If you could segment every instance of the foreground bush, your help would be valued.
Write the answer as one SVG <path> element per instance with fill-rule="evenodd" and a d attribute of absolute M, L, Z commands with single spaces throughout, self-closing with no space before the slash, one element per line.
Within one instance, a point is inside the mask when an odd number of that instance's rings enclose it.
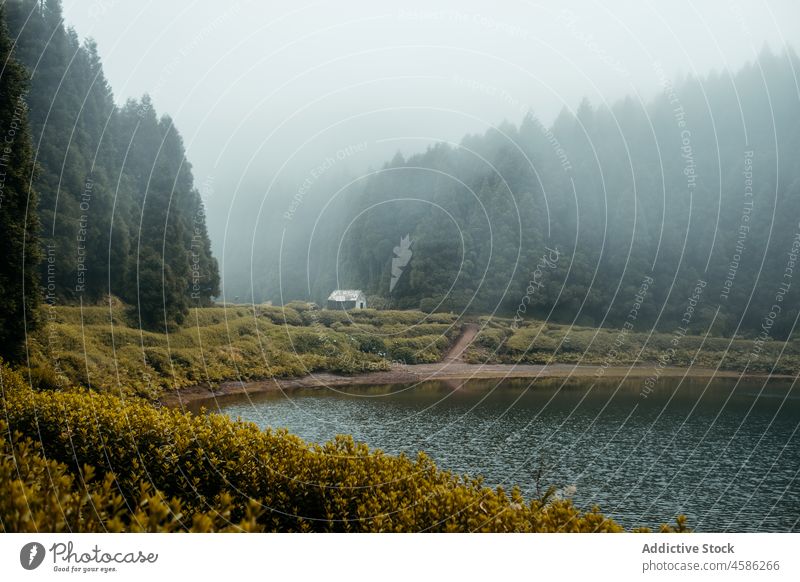
<path fill-rule="evenodd" d="M 438 469 L 423 453 L 414 459 L 386 455 L 344 437 L 318 447 L 282 431 L 261 431 L 253 424 L 233 421 L 221 415 L 194 416 L 173 410 L 157 409 L 144 402 L 88 392 L 36 392 L 28 387 L 19 374 L 5 367 L 0 371 L 3 395 L 0 485 L 4 493 L 0 506 L 0 522 L 6 531 L 363 531 L 426 531 L 617 532 L 623 528 L 597 511 L 580 512 L 567 500 L 525 502 L 517 490 L 508 493 Z"/>
<path fill-rule="evenodd" d="M 7 424 L 0 420 L 0 484 L 3 494 L 0 498 L 0 532 L 90 532 L 253 531 L 257 528 L 254 517 L 259 512 L 255 503 L 245 508 L 243 519 L 236 523 L 231 521 L 232 497 L 224 492 L 216 499 L 214 512 L 185 514 L 180 499 L 167 500 L 149 484 L 143 483 L 135 495 L 123 497 L 117 489 L 114 473 L 107 473 L 103 479 L 95 479 L 95 469 L 89 465 L 83 466 L 77 477 L 70 473 L 66 465 L 43 457 L 37 444 L 16 432 L 9 441 Z"/>

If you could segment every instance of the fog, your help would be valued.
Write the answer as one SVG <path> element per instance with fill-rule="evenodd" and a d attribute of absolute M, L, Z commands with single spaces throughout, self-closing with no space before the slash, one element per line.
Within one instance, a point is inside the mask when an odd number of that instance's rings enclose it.
<path fill-rule="evenodd" d="M 227 287 L 230 282 L 230 254 L 250 250 L 263 214 L 280 214 L 302 202 L 296 195 L 303 182 L 335 178 L 341 183 L 383 163 L 399 151 L 408 156 L 435 141 L 458 143 L 465 134 L 481 133 L 505 120 L 517 124 L 529 110 L 548 127 L 563 109 L 574 111 L 585 96 L 594 106 L 609 105 L 626 96 L 645 102 L 661 91 L 664 74 L 672 78 L 736 69 L 754 60 L 765 45 L 778 52 L 800 38 L 800 7 L 791 0 L 771 2 L 718 1 L 712 2 L 568 2 L 366 2 L 136 2 L 64 0 L 64 17 L 81 37 L 94 37 L 117 102 L 149 92 L 159 113 L 171 115 L 184 138 L 195 179 L 208 207 L 209 230 Z"/>

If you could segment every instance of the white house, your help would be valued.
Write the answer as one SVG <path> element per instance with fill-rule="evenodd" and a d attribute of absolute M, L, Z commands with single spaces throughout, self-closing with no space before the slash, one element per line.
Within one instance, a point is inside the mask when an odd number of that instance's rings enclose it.
<path fill-rule="evenodd" d="M 340 309 L 344 310 L 353 309 L 363 309 L 367 307 L 366 297 L 361 290 L 334 290 L 329 296 L 327 300 L 327 309 Z"/>

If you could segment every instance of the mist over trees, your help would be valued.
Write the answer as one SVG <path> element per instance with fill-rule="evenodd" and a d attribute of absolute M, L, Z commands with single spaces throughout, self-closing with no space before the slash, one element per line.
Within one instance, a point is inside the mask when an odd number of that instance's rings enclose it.
<path fill-rule="evenodd" d="M 225 285 L 256 301 L 304 298 L 319 301 L 334 287 L 357 287 L 395 307 L 510 314 L 591 325 L 620 326 L 627 321 L 644 279 L 653 278 L 636 311 L 636 327 L 683 328 L 720 334 L 758 334 L 767 319 L 769 337 L 787 335 L 798 314 L 797 291 L 790 285 L 800 228 L 800 128 L 796 55 L 790 50 L 777 55 L 764 49 L 756 61 L 737 71 L 673 80 L 661 74 L 663 91 L 646 105 L 632 98 L 597 107 L 584 100 L 574 113 L 564 110 L 549 128 L 528 114 L 518 126 L 506 122 L 482 135 L 469 135 L 458 146 L 439 144 L 406 159 L 398 155 L 380 170 L 352 180 L 332 202 L 333 186 L 318 204 L 305 199 L 306 230 L 280 216 L 280 201 L 271 221 L 274 242 L 285 228 L 279 277 L 278 245 L 255 239 L 252 272 L 246 281 L 234 275 Z M 390 293 L 393 250 L 409 234 L 413 257 Z M 768 318 L 777 297 L 781 316 Z M 328 204 L 320 224 L 313 225 L 323 204 Z"/>
<path fill-rule="evenodd" d="M 111 294 L 136 307 L 142 326 L 158 329 L 183 320 L 190 305 L 206 305 L 219 291 L 219 276 L 216 261 L 211 255 L 202 200 L 195 187 L 182 141 L 169 116 L 158 117 L 149 97 L 129 101 L 122 107 L 116 106 L 93 41 L 80 42 L 74 30 L 64 27 L 60 1 L 16 0 L 5 2 L 5 18 L 13 44 L 13 55 L 30 71 L 30 90 L 27 95 L 33 146 L 39 170 L 33 183 L 41 198 L 39 209 L 42 243 L 47 249 L 47 260 L 41 269 L 47 302 L 96 303 Z M 3 94 L 4 108 L 12 96 Z"/>
<path fill-rule="evenodd" d="M 635 326 L 778 337 L 789 335 L 799 311 L 792 275 L 799 244 L 800 188 L 797 56 L 789 50 L 775 55 L 765 49 L 754 62 L 738 70 L 673 80 L 661 71 L 662 91 L 646 104 L 632 97 L 601 106 L 584 101 L 546 126 L 530 113 L 517 125 L 507 122 L 455 144 L 440 143 L 407 158 L 399 154 L 379 168 L 356 173 L 338 161 L 312 171 L 304 182 L 276 184 L 280 193 L 232 214 L 223 296 L 229 300 L 286 302 L 300 298 L 321 303 L 333 288 L 363 288 L 373 305 L 536 318 L 598 326 L 625 326 L 635 305 Z M 155 330 L 182 321 L 191 305 L 206 305 L 222 294 L 219 269 L 211 251 L 203 202 L 196 188 L 182 140 L 169 116 L 158 116 L 149 96 L 116 105 L 95 45 L 64 26 L 60 1 L 13 0 L 3 4 L 13 56 L 29 70 L 30 89 L 26 95 L 36 173 L 29 162 L 18 160 L 19 176 L 34 176 L 33 189 L 39 194 L 40 247 L 48 251 L 39 271 L 48 303 L 96 303 L 114 295 L 134 307 L 142 326 Z M 3 98 L 4 116 L 12 116 L 19 83 L 9 74 Z M 403 265 L 398 267 L 398 250 L 405 242 Z M 27 186 L 7 182 L 7 193 Z M 26 227 L 33 241 L 35 214 Z"/>

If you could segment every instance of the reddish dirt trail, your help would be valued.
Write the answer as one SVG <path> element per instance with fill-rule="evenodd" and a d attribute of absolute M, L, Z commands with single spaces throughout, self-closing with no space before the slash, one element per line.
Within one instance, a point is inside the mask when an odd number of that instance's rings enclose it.
<path fill-rule="evenodd" d="M 191 402 L 203 403 L 213 409 L 218 396 L 241 394 L 251 394 L 276 390 L 281 391 L 297 388 L 321 388 L 326 387 L 371 384 L 411 384 L 430 380 L 451 381 L 455 380 L 521 378 L 532 379 L 554 377 L 588 378 L 596 376 L 598 365 L 557 364 L 469 364 L 462 360 L 463 353 L 475 338 L 479 329 L 478 324 L 466 324 L 459 336 L 441 361 L 436 363 L 407 365 L 384 371 L 378 371 L 350 376 L 345 376 L 328 373 L 316 373 L 294 378 L 276 378 L 252 381 L 234 381 L 224 382 L 212 389 L 207 385 L 190 386 L 164 395 L 161 399 L 162 404 L 173 407 L 181 407 Z M 668 367 L 661 370 L 661 376 L 678 377 L 740 377 L 740 372 L 701 368 L 686 369 L 677 367 Z M 643 378 L 652 375 L 652 365 L 639 364 L 635 366 L 618 366 L 605 369 L 604 378 Z M 750 377 L 764 377 L 752 373 Z"/>
<path fill-rule="evenodd" d="M 442 360 L 444 363 L 460 361 L 465 350 L 472 342 L 476 336 L 479 330 L 479 326 L 476 324 L 465 324 L 460 335 Z"/>

